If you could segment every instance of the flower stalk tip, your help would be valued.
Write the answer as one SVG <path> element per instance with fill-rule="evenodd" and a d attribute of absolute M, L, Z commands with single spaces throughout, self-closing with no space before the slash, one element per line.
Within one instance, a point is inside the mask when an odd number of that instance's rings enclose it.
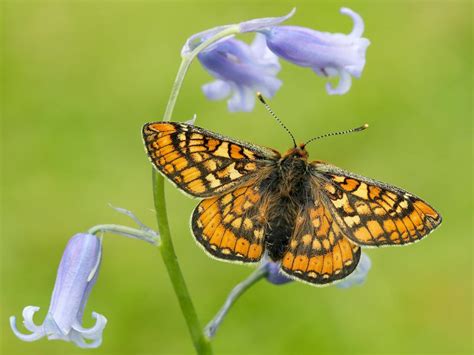
<path fill-rule="evenodd" d="M 253 32 L 265 29 L 266 28 L 276 26 L 292 17 L 296 12 L 296 8 L 293 8 L 288 14 L 280 17 L 260 18 L 246 21 L 239 24 L 239 28 L 241 33 L 249 32 Z"/>
<path fill-rule="evenodd" d="M 127 216 L 133 220 L 137 224 L 140 229 L 133 228 L 125 226 L 113 224 L 108 224 L 96 225 L 89 229 L 88 233 L 94 235 L 106 233 L 110 233 L 127 237 L 129 238 L 141 240 L 156 246 L 160 246 L 160 237 L 159 233 L 155 231 L 141 222 L 135 214 L 128 210 L 123 208 L 117 207 L 111 205 L 109 206 L 118 212 Z"/>

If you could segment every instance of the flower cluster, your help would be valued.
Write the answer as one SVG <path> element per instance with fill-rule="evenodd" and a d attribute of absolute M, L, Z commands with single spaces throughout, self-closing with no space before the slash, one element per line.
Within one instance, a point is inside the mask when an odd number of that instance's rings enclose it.
<path fill-rule="evenodd" d="M 214 43 L 199 53 L 198 58 L 205 69 L 218 80 L 204 85 L 202 89 L 207 98 L 214 100 L 228 99 L 228 111 L 251 111 L 255 105 L 255 92 L 261 92 L 268 97 L 272 97 L 283 83 L 275 77 L 280 70 L 278 57 L 299 66 L 311 68 L 317 75 L 328 78 L 336 76 L 340 78 L 336 87 L 326 83 L 326 89 L 329 95 L 341 95 L 348 92 L 352 84 L 351 76 L 360 78 L 365 64 L 365 52 L 371 41 L 362 37 L 364 30 L 364 22 L 358 14 L 347 8 L 341 8 L 340 12 L 350 17 L 354 23 L 353 29 L 350 34 L 328 33 L 297 26 L 280 26 L 279 24 L 293 15 L 294 11 L 284 17 L 268 19 L 258 19 L 241 23 L 241 32 L 257 32 L 255 39 L 250 45 L 234 38 L 225 38 Z M 224 27 L 219 27 L 195 35 L 188 41 L 183 49 L 183 53 L 187 53 Z"/>

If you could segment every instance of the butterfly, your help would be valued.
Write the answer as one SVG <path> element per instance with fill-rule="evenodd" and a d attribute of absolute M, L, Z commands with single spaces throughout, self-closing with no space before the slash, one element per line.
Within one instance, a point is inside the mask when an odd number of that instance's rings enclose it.
<path fill-rule="evenodd" d="M 211 257 L 230 262 L 257 263 L 265 256 L 280 264 L 281 272 L 292 278 L 315 285 L 325 285 L 345 278 L 354 271 L 359 261 L 362 247 L 378 247 L 414 243 L 425 237 L 441 223 L 442 219 L 437 211 L 421 199 L 402 189 L 349 172 L 321 161 L 309 161 L 305 143 L 294 147 L 282 155 L 275 150 L 229 138 L 190 124 L 173 122 L 154 122 L 143 125 L 143 137 L 148 155 L 155 168 L 185 193 L 202 200 L 193 211 L 191 221 L 192 233 L 199 244 Z"/>

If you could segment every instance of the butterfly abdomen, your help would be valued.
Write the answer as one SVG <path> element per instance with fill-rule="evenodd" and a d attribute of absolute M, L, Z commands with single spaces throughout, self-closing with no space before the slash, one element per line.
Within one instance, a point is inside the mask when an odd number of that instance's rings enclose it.
<path fill-rule="evenodd" d="M 267 179 L 262 182 L 261 186 L 267 193 L 276 197 L 273 202 L 269 207 L 269 217 L 267 225 L 265 242 L 267 251 L 269 256 L 272 260 L 280 260 L 284 254 L 288 249 L 288 244 L 294 230 L 295 226 L 296 217 L 302 206 L 306 205 L 308 198 L 312 197 L 310 182 L 307 173 L 307 164 L 305 160 L 298 158 L 288 157 L 279 161 L 279 168 L 274 170 Z"/>

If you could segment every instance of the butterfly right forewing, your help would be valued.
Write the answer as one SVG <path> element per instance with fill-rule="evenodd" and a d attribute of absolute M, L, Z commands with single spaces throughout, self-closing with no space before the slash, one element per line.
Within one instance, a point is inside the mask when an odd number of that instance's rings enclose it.
<path fill-rule="evenodd" d="M 400 188 L 351 173 L 330 165 L 317 162 L 311 164 L 312 173 L 323 194 L 326 205 L 330 208 L 335 219 L 351 240 L 359 245 L 370 247 L 407 244 L 419 241 L 436 228 L 442 221 L 440 214 L 423 200 Z"/>
<path fill-rule="evenodd" d="M 184 192 L 196 197 L 212 197 L 232 190 L 254 179 L 260 169 L 279 159 L 280 154 L 276 151 L 231 139 L 189 124 L 170 122 L 154 122 L 146 124 L 143 128 L 143 137 L 148 155 L 154 166 Z"/>

